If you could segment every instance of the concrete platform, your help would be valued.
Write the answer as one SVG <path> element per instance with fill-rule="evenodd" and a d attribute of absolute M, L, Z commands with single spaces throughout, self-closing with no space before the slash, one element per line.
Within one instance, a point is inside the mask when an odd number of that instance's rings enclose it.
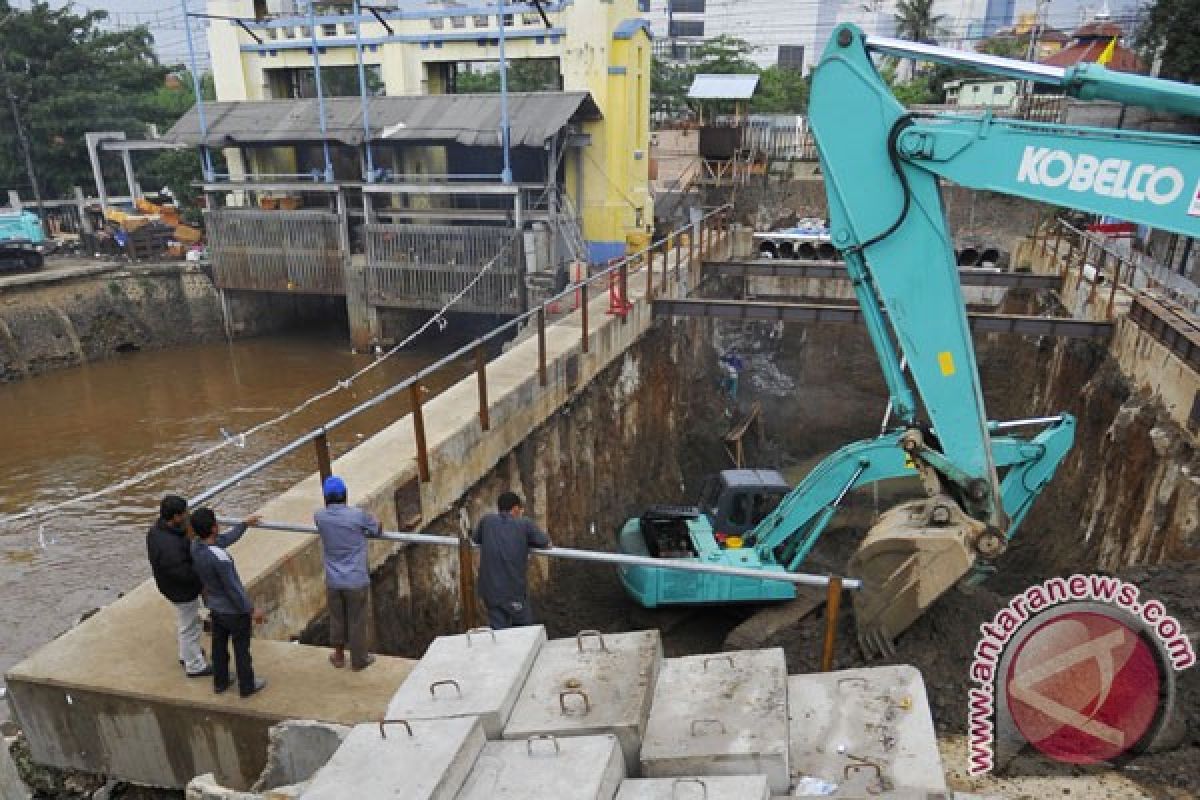
<path fill-rule="evenodd" d="M 794 782 L 807 778 L 813 784 L 824 783 L 838 788 L 819 796 L 855 797 L 886 792 L 946 792 L 946 783 L 922 674 L 913 666 L 901 665 L 792 676 L 788 678 L 791 746 L 790 755 Z"/>
<path fill-rule="evenodd" d="M 411 660 L 379 657 L 375 665 L 359 674 L 330 667 L 327 649 L 254 638 L 251 648 L 256 674 L 269 680 L 266 690 L 246 700 L 233 691 L 214 696 L 211 679 L 187 679 L 179 668 L 172 609 L 151 584 L 143 584 L 120 601 L 119 613 L 101 613 L 41 649 L 7 673 L 8 696 L 39 763 L 91 771 L 100 766 L 121 778 L 154 786 L 181 788 L 194 776 L 212 771 L 222 785 L 247 789 L 265 766 L 269 726 L 286 719 L 312 719 L 351 724 L 380 719 L 388 701 L 411 670 Z"/>
<path fill-rule="evenodd" d="M 537 656 L 546 640 L 545 628 L 541 625 L 439 637 L 435 639 L 387 706 L 387 717 L 394 719 L 437 719 L 468 716 L 479 717 L 487 739 L 499 739 Z"/>
<path fill-rule="evenodd" d="M 769 787 L 766 775 L 752 776 L 690 776 L 654 779 L 630 779 L 623 782 L 615 800 L 725 800 L 770 800 Z"/>
<path fill-rule="evenodd" d="M 625 760 L 631 771 L 637 768 L 642 737 L 649 715 L 653 693 L 663 656 L 661 637 L 657 630 L 617 634 L 587 635 L 550 641 L 543 645 L 503 732 L 504 739 L 525 739 L 536 734 L 567 736 L 613 733 L 620 743 Z"/>
<path fill-rule="evenodd" d="M 620 747 L 614 735 L 563 738 L 539 737 L 524 741 L 506 741 L 490 742 L 486 745 L 457 800 L 612 800 L 625 776 L 625 767 Z"/>
<path fill-rule="evenodd" d="M 366 724 L 356 726 L 328 763 L 321 768 L 301 796 L 302 800 L 341 800 L 351 795 L 358 800 L 455 800 L 485 744 L 483 730 L 477 718 L 457 718 L 444 720 L 415 720 L 404 723 Z"/>
<path fill-rule="evenodd" d="M 641 753 L 642 774 L 648 777 L 666 777 L 726 775 L 767 775 L 772 792 L 786 792 L 790 785 L 788 737 L 788 688 L 784 650 L 774 648 L 667 659 L 660 673 Z"/>

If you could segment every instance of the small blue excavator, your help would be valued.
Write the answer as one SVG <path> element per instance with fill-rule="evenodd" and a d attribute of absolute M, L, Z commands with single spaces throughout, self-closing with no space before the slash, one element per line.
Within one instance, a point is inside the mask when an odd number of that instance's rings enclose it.
<path fill-rule="evenodd" d="M 877 438 L 848 444 L 827 457 L 751 528 L 734 537 L 718 536 L 725 521 L 719 508 L 658 507 L 626 523 L 618 535 L 622 552 L 772 571 L 798 571 L 848 492 L 873 482 L 905 476 L 919 477 L 925 495 L 882 513 L 845 570 L 864 584 L 854 595 L 859 641 L 867 655 L 890 652 L 894 639 L 952 585 L 985 578 L 1073 444 L 1075 421 L 1068 413 L 1010 422 L 988 421 L 950 235 L 939 191 L 939 180 L 1137 222 L 1200 238 L 1200 138 L 1002 119 L 990 114 L 911 113 L 896 100 L 872 61 L 873 56 L 929 61 L 1014 79 L 1054 85 L 1070 96 L 1200 116 L 1200 87 L 1113 71 L 1089 62 L 1065 69 L 863 34 L 852 24 L 837 27 L 813 75 L 809 112 L 827 190 L 832 241 L 842 254 L 885 378 L 896 428 Z M 792 586 L 768 580 L 625 566 L 619 573 L 626 590 L 643 606 L 777 600 L 793 596 Z"/>

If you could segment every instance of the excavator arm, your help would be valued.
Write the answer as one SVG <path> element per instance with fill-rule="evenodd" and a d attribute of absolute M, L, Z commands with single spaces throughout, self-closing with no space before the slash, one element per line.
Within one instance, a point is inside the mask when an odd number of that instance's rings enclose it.
<path fill-rule="evenodd" d="M 988 421 L 950 234 L 940 192 L 940 180 L 1116 217 L 1200 237 L 1200 138 L 1017 121 L 984 115 L 912 114 L 897 101 L 872 61 L 872 53 L 950 64 L 992 74 L 1057 85 L 1067 94 L 1200 115 L 1200 88 L 1112 71 L 1093 65 L 1062 69 L 898 40 L 869 37 L 850 24 L 836 29 L 813 75 L 809 111 L 827 191 L 832 242 L 842 251 L 901 429 L 883 439 L 851 445 L 827 459 L 755 530 L 760 556 L 795 569 L 833 514 L 827 501 L 895 469 L 897 458 L 918 470 L 928 496 L 883 515 L 849 566 L 866 587 L 855 599 L 860 639 L 867 650 L 882 650 L 945 590 L 977 568 L 977 561 L 998 555 L 1070 446 L 1073 424 L 1055 426 L 1031 440 L 993 439 L 997 424 Z M 876 454 L 865 468 L 848 451 L 859 448 Z M 880 445 L 902 450 L 896 457 L 880 458 Z"/>

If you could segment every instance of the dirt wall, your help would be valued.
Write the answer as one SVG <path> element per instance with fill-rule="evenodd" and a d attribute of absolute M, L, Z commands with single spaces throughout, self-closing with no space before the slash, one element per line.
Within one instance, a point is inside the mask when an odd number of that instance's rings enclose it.
<path fill-rule="evenodd" d="M 123 352 L 221 340 L 226 336 L 226 318 L 232 336 L 251 336 L 285 328 L 313 319 L 345 317 L 344 302 L 338 298 L 304 297 L 257 292 L 226 292 L 225 309 L 209 277 L 195 265 L 144 265 L 114 270 L 65 270 L 57 274 L 34 274 L 19 280 L 7 279 L 0 288 L 0 382 L 10 381 L 60 368 L 98 361 Z"/>

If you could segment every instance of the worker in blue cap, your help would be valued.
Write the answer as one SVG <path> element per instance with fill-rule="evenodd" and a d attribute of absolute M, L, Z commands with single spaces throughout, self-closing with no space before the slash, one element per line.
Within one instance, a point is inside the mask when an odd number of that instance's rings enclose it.
<path fill-rule="evenodd" d="M 330 623 L 330 643 L 335 648 L 329 659 L 334 667 L 341 668 L 346 665 L 345 650 L 348 644 L 351 653 L 350 664 L 352 670 L 359 671 L 371 665 L 375 659 L 367 650 L 367 617 L 370 581 L 368 558 L 367 537 L 379 537 L 383 531 L 379 520 L 364 510 L 347 505 L 348 491 L 345 483 L 339 476 L 331 476 L 322 481 L 325 507 L 315 512 L 315 522 L 322 542 Z"/>

